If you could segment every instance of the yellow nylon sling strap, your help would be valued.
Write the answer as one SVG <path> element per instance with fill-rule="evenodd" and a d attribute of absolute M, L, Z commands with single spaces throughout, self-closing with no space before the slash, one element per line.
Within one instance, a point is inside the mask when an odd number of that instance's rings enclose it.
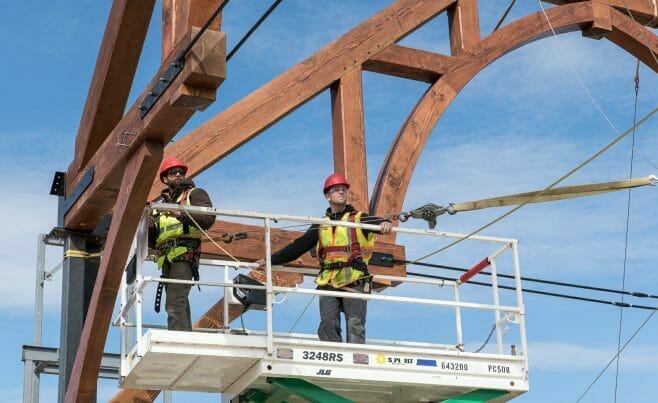
<path fill-rule="evenodd" d="M 66 250 L 64 253 L 64 258 L 97 258 L 101 256 L 101 252 L 93 253 L 89 253 L 85 251 L 79 250 L 75 250 L 69 249 L 71 250 Z"/>
<path fill-rule="evenodd" d="M 593 195 L 650 185 L 654 185 L 658 182 L 658 178 L 654 175 L 646 177 L 583 185 L 566 186 L 557 188 L 550 189 L 539 196 L 535 196 L 541 192 L 539 191 L 521 193 L 468 202 L 452 204 L 447 208 L 450 213 L 494 207 L 517 205 L 524 203 L 535 203 L 560 200 Z"/>

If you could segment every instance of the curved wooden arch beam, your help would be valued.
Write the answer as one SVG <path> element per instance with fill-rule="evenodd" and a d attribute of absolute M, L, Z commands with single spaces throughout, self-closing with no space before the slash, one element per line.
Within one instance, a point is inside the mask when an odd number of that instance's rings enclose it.
<path fill-rule="evenodd" d="M 658 54 L 658 36 L 654 34 L 648 29 L 641 26 L 625 14 L 619 11 L 613 9 L 611 13 L 612 26 L 612 30 L 605 38 L 617 45 L 639 59 L 643 63 L 654 71 L 658 73 L 658 64 L 653 56 Z"/>
<path fill-rule="evenodd" d="M 422 96 L 407 120 L 403 125 L 390 148 L 380 171 L 370 203 L 370 211 L 375 214 L 384 214 L 401 211 L 411 177 L 417 161 L 432 130 L 448 106 L 466 83 L 484 68 L 508 52 L 530 42 L 552 34 L 543 13 L 537 13 L 520 19 L 498 30 L 462 56 L 456 57 L 446 73 Z M 642 57 L 650 67 L 656 70 L 655 63 L 647 60 L 648 48 L 658 53 L 658 46 L 656 36 L 636 24 L 628 17 L 609 7 L 612 23 L 611 40 L 636 57 Z M 594 19 L 592 2 L 584 2 L 555 7 L 546 11 L 553 27 L 559 33 L 574 31 L 590 27 Z"/>

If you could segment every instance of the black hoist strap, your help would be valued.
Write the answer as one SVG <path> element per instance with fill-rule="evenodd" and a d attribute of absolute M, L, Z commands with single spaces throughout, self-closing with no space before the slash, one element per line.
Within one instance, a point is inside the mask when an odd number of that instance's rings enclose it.
<path fill-rule="evenodd" d="M 155 297 L 154 309 L 156 313 L 159 313 L 161 308 L 162 292 L 163 294 L 164 283 L 159 281 Z M 165 278 L 164 273 L 164 271 L 160 278 Z"/>

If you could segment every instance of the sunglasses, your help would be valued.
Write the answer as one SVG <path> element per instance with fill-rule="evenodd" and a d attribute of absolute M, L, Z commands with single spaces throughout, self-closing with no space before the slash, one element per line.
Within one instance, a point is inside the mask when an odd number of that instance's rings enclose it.
<path fill-rule="evenodd" d="M 167 171 L 167 175 L 172 177 L 178 175 L 185 176 L 186 172 L 186 170 L 181 168 L 174 168 Z"/>

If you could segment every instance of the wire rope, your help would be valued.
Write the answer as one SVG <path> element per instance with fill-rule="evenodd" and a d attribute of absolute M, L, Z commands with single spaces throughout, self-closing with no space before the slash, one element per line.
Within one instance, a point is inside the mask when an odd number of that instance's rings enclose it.
<path fill-rule="evenodd" d="M 656 311 L 658 307 L 654 306 L 631 304 L 625 302 L 613 301 L 599 299 L 568 294 L 545 291 L 523 288 L 521 292 L 525 293 L 541 295 L 581 301 L 616 306 L 624 308 L 631 308 Z M 456 279 L 450 277 L 426 274 L 423 273 L 407 272 L 407 275 L 411 275 L 420 277 L 451 281 L 456 281 Z M 472 284 L 481 286 L 492 287 L 492 284 L 470 280 L 466 284 Z M 512 286 L 498 285 L 499 290 L 500 289 L 516 291 L 516 287 Z"/>
<path fill-rule="evenodd" d="M 573 64 L 568 58 L 565 58 L 571 70 L 582 87 L 596 108 L 606 121 L 618 135 L 619 131 L 615 126 L 596 100 L 589 89 L 585 84 L 583 80 Z M 543 6 L 542 0 L 538 0 L 538 3 L 549 27 L 556 42 L 560 51 L 564 53 L 564 49 L 560 40 Z"/>
<path fill-rule="evenodd" d="M 492 32 L 492 33 L 498 30 L 508 15 L 514 5 L 516 1 L 517 0 L 512 0 L 497 23 Z"/>
<path fill-rule="evenodd" d="M 626 215 L 624 248 L 622 278 L 622 291 L 625 290 L 625 285 L 627 266 L 629 229 L 630 221 L 631 193 L 629 188 L 628 193 Z M 615 376 L 614 397 L 614 402 L 617 402 L 617 397 L 619 374 L 620 351 L 622 338 L 623 320 L 623 309 L 620 308 L 619 316 L 617 352 Z M 637 118 L 637 109 L 639 89 L 639 58 L 636 67 L 634 83 L 635 81 L 635 94 L 633 118 L 633 123 L 635 123 Z M 630 158 L 629 177 L 632 178 L 633 172 L 635 137 L 635 130 L 634 130 L 631 137 L 631 151 Z M 624 300 L 624 295 L 622 294 L 622 303 Z"/>
<path fill-rule="evenodd" d="M 249 30 L 238 42 L 231 51 L 227 54 L 227 63 L 231 58 L 241 47 L 246 41 L 256 30 L 274 10 L 280 4 L 282 0 L 276 0 L 257 21 Z"/>
<path fill-rule="evenodd" d="M 316 295 L 313 295 L 312 298 L 310 298 L 306 305 L 295 321 L 292 325 L 288 333 L 292 333 L 292 332 L 305 313 L 312 302 L 315 299 Z"/>
<path fill-rule="evenodd" d="M 623 291 L 614 289 L 564 282 L 521 276 L 519 280 L 523 281 L 572 288 L 601 292 L 626 295 L 639 298 L 643 298 L 658 299 L 658 295 L 647 294 L 643 292 L 629 291 Z M 459 267 L 435 264 L 420 262 L 414 262 L 398 259 L 394 259 L 393 264 L 410 264 L 427 267 L 443 269 L 462 272 L 467 272 L 468 269 Z M 514 275 L 497 274 L 498 278 L 515 279 Z M 491 273 L 486 271 L 481 271 L 480 274 L 491 276 Z"/>
<path fill-rule="evenodd" d="M 644 321 L 622 347 L 617 354 L 614 355 L 603 369 L 599 373 L 595 378 L 580 396 L 576 401 L 576 403 L 580 402 L 582 399 L 598 380 L 605 372 L 608 368 L 615 360 L 618 356 L 628 345 L 652 317 L 656 312 L 655 310 L 648 315 L 648 316 Z"/>

